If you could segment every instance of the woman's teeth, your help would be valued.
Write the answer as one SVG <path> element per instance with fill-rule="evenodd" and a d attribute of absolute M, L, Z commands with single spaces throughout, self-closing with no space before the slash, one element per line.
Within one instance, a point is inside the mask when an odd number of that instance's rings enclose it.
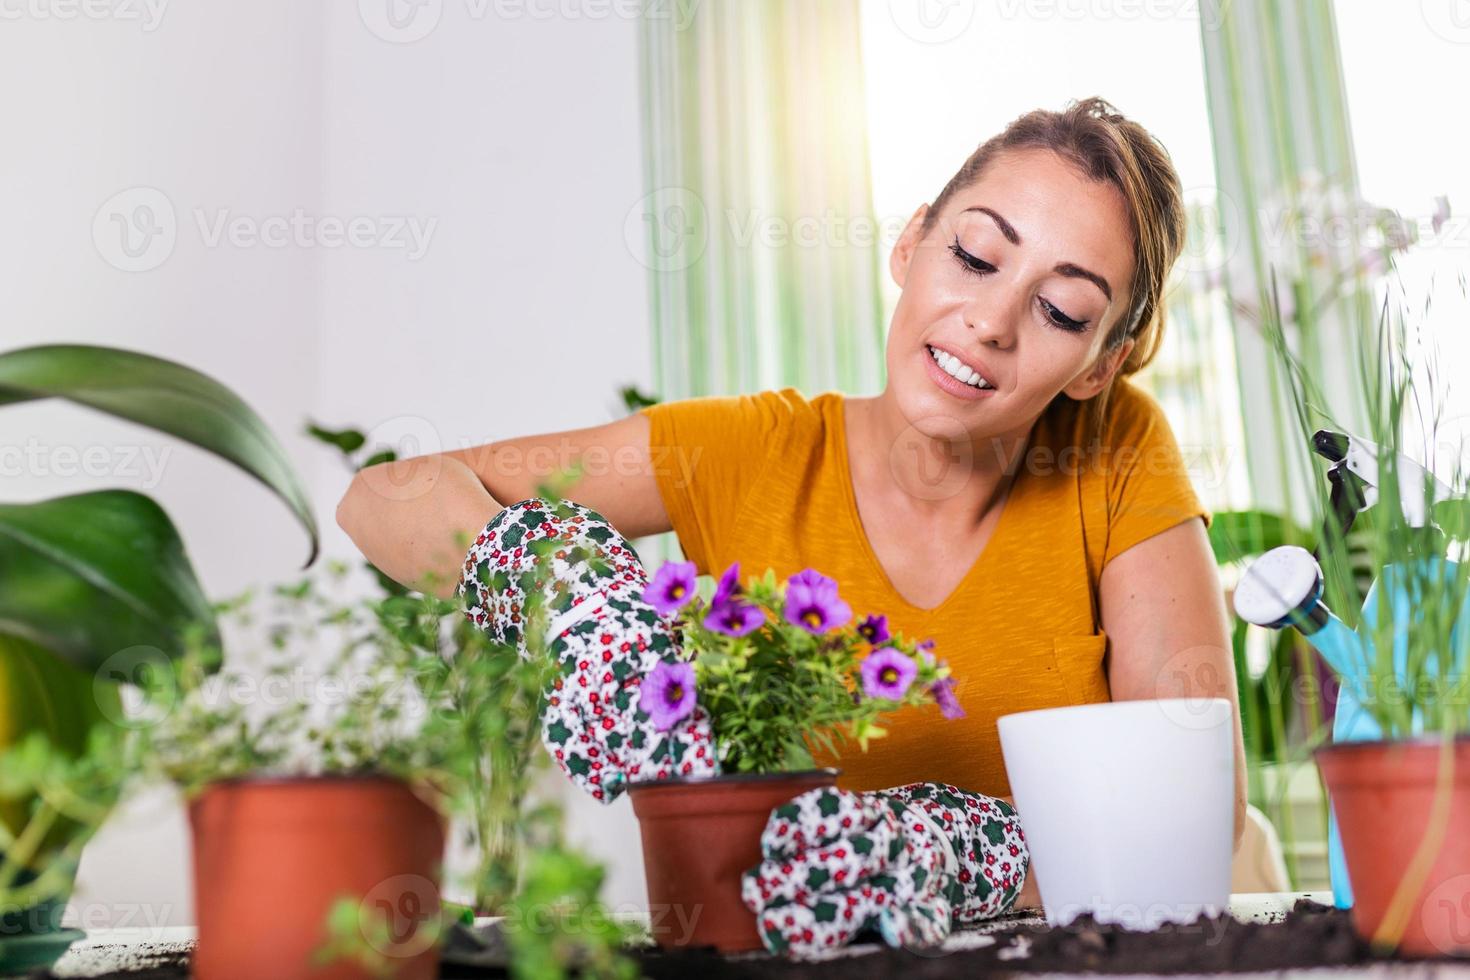
<path fill-rule="evenodd" d="M 955 357 L 931 346 L 926 346 L 933 359 L 946 373 L 960 381 L 977 388 L 986 389 L 994 387 Z"/>

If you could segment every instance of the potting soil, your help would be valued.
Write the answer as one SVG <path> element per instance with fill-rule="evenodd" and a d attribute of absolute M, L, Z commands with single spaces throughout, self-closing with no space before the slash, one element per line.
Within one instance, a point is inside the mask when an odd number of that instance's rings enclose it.
<path fill-rule="evenodd" d="M 817 962 L 794 962 L 758 953 L 726 958 L 708 950 L 664 951 L 649 949 L 634 952 L 643 974 L 655 980 L 696 977 L 702 980 L 754 977 L 813 978 L 854 978 L 903 976 L 907 980 L 1034 973 L 1167 974 L 1234 973 L 1383 963 L 1354 932 L 1348 912 L 1303 899 L 1277 922 L 1243 922 L 1229 916 L 1208 917 L 1187 925 L 1166 925 L 1151 932 L 1137 932 L 1082 917 L 1065 927 L 1051 929 L 1031 915 L 989 923 L 986 929 L 957 932 L 944 951 L 914 951 L 867 945 L 835 951 L 833 957 Z M 184 980 L 188 977 L 187 958 L 177 953 L 151 958 L 141 949 L 132 963 L 99 976 L 104 980 Z M 477 980 L 506 976 L 503 970 L 445 965 L 440 974 L 447 980 Z M 36 980 L 55 976 L 44 972 Z"/>
<path fill-rule="evenodd" d="M 1379 960 L 1353 930 L 1348 912 L 1302 899 L 1277 922 L 1243 922 L 1227 915 L 1202 919 L 1187 925 L 1165 925 L 1151 932 L 1132 931 L 1084 916 L 1065 927 L 1051 928 L 1035 920 L 952 937 L 947 951 L 912 951 L 883 947 L 862 955 L 839 954 L 820 962 L 796 963 L 766 957 L 724 958 L 707 951 L 647 952 L 640 957 L 644 975 L 657 980 L 697 976 L 704 980 L 740 977 L 853 978 L 904 976 L 905 980 L 1049 972 L 1119 974 L 1232 973 L 1364 964 Z"/>

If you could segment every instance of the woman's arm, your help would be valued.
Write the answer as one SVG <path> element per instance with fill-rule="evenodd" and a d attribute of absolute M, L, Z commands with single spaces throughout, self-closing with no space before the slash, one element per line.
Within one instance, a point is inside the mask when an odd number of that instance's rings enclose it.
<path fill-rule="evenodd" d="M 1185 697 L 1222 697 L 1231 701 L 1234 711 L 1235 798 L 1235 842 L 1238 847 L 1244 827 L 1246 799 L 1246 770 L 1229 628 L 1221 583 L 1202 520 L 1190 519 L 1122 551 L 1105 566 L 1100 581 L 1102 626 L 1110 639 L 1109 683 L 1114 701 Z"/>
<path fill-rule="evenodd" d="M 564 495 L 602 514 L 628 539 L 669 530 L 671 525 L 660 497 L 650 453 L 648 418 L 635 414 L 601 426 L 514 438 L 466 449 L 375 465 L 357 473 L 337 508 L 336 519 L 369 561 L 397 582 L 445 597 L 453 595 L 469 540 L 506 505 L 534 496 L 538 487 L 579 460 L 583 475 Z"/>

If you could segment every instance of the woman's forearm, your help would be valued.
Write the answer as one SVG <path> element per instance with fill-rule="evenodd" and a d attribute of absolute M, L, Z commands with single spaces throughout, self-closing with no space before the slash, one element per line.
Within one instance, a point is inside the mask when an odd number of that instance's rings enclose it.
<path fill-rule="evenodd" d="M 467 464 L 445 455 L 437 454 L 371 466 L 357 473 L 336 510 L 337 521 L 369 561 L 388 576 L 406 586 L 445 598 L 453 594 L 469 542 L 502 508 Z"/>

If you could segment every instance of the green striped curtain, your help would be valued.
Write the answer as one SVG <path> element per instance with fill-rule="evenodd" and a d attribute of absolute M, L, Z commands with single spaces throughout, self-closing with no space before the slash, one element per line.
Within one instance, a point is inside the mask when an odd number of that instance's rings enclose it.
<path fill-rule="evenodd" d="M 1387 243 L 1374 243 L 1362 216 L 1373 212 L 1361 202 L 1333 7 L 1330 0 L 1226 0 L 1214 19 L 1202 19 L 1203 56 L 1217 175 L 1220 262 L 1206 263 L 1201 271 L 1224 291 L 1239 380 L 1239 407 L 1254 506 L 1306 522 L 1326 489 L 1320 468 L 1294 418 L 1285 373 L 1260 328 L 1264 312 L 1279 304 L 1289 343 L 1326 398 L 1322 407 L 1341 427 L 1362 431 L 1366 412 L 1358 374 L 1360 354 L 1371 341 L 1375 312 L 1371 271 L 1387 260 Z M 1251 797 L 1278 825 L 1296 888 L 1326 887 L 1326 810 L 1315 779 L 1295 777 L 1294 747 L 1320 723 L 1321 707 L 1313 684 L 1298 699 L 1251 697 L 1241 701 L 1251 766 Z M 1239 649 L 1236 672 L 1243 690 L 1270 691 L 1246 676 Z M 1298 676 L 1314 677 L 1313 658 L 1296 648 Z M 1273 757 L 1259 758 L 1261 730 L 1273 732 Z"/>
<path fill-rule="evenodd" d="M 1359 194 L 1334 15 L 1330 0 L 1231 0 L 1220 7 L 1218 17 L 1201 19 L 1207 92 L 1216 163 L 1223 260 L 1221 269 L 1233 325 L 1245 443 L 1252 493 L 1258 506 L 1309 517 L 1305 502 L 1320 491 L 1308 446 L 1300 445 L 1282 372 L 1260 329 L 1262 311 L 1272 309 L 1270 270 L 1275 270 L 1283 321 L 1297 353 L 1314 377 L 1321 380 L 1331 412 L 1348 427 L 1360 426 L 1363 417 L 1355 357 L 1373 321 L 1372 290 L 1363 271 L 1369 247 L 1352 216 Z"/>
<path fill-rule="evenodd" d="M 884 328 L 879 287 L 879 235 L 873 221 L 857 0 L 702 0 L 687 21 L 646 13 L 642 23 L 641 73 L 644 104 L 646 196 L 630 218 L 630 235 L 643 235 L 652 301 L 652 341 L 656 395 L 663 399 L 745 392 L 792 385 L 811 395 L 834 387 L 853 395 L 882 389 Z"/>
<path fill-rule="evenodd" d="M 1206 187 L 1186 190 L 1188 239 L 1185 252 L 1173 270 L 1165 291 L 1166 321 L 1163 343 L 1150 366 L 1130 380 L 1151 392 L 1165 411 L 1188 466 L 1192 482 L 1207 507 L 1216 512 L 1247 508 L 1251 499 L 1248 470 L 1237 448 L 1243 443 L 1238 382 L 1226 297 L 1219 275 L 1211 272 L 1220 262 L 1216 201 Z"/>

